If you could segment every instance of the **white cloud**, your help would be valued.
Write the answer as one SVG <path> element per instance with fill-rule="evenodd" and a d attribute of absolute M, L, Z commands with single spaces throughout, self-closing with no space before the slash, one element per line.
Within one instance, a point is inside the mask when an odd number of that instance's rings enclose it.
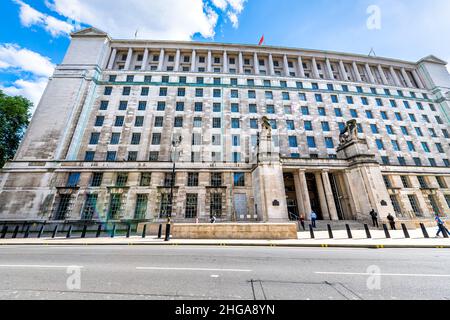
<path fill-rule="evenodd" d="M 8 95 L 15 96 L 20 95 L 25 97 L 29 99 L 34 105 L 32 112 L 33 113 L 40 100 L 48 82 L 48 78 L 39 78 L 36 80 L 26 80 L 20 79 L 15 81 L 13 85 L 7 86 L 0 85 L 0 90 L 1 90 Z"/>
<path fill-rule="evenodd" d="M 50 0 L 46 3 L 50 9 L 61 15 L 88 25 L 96 27 L 109 33 L 116 38 L 133 38 L 137 29 L 139 38 L 178 40 L 190 40 L 194 34 L 199 33 L 206 38 L 212 38 L 215 34 L 215 29 L 219 14 L 201 0 L 152 0 L 150 4 L 148 0 L 111 1 L 107 0 Z"/>
<path fill-rule="evenodd" d="M 14 83 L 6 85 L 4 84 L 0 84 L 0 90 L 9 95 L 21 95 L 27 98 L 37 106 L 48 81 L 48 77 L 52 75 L 55 65 L 51 63 L 50 59 L 30 50 L 21 47 L 15 44 L 0 44 L 0 70 L 5 73 L 13 73 L 22 76 L 26 75 L 26 79 L 17 79 Z"/>
<path fill-rule="evenodd" d="M 212 0 L 213 5 L 217 8 L 225 12 L 233 27 L 237 29 L 239 25 L 239 19 L 238 17 L 240 13 L 244 10 L 244 5 L 247 0 Z"/>
<path fill-rule="evenodd" d="M 67 35 L 74 31 L 75 29 L 74 25 L 64 21 L 58 19 L 52 16 L 44 14 L 36 10 L 26 3 L 20 0 L 12 0 L 20 6 L 20 19 L 23 26 L 28 27 L 32 26 L 37 25 L 42 27 L 54 37 L 57 37 L 63 35 Z"/>
<path fill-rule="evenodd" d="M 24 48 L 20 48 L 17 44 L 0 44 L 0 69 L 9 69 L 21 71 L 29 72 L 38 76 L 49 76 L 52 74 L 55 67 L 51 62 L 49 58 L 43 56 L 33 51 Z"/>

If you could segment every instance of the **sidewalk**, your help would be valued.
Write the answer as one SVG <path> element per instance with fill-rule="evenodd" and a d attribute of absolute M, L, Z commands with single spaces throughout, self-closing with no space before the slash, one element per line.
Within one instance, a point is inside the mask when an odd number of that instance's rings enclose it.
<path fill-rule="evenodd" d="M 72 239 L 58 238 L 53 239 L 47 238 L 37 239 L 33 238 L 25 239 L 0 239 L 0 246 L 29 245 L 43 245 L 47 246 L 58 245 L 81 246 L 108 245 L 132 245 L 197 246 L 250 246 L 273 247 L 297 247 L 338 248 L 372 248 L 376 249 L 389 248 L 446 248 L 450 249 L 450 239 L 438 238 L 434 238 L 436 232 L 436 228 L 428 228 L 430 239 L 424 239 L 421 230 L 410 230 L 411 239 L 405 239 L 402 231 L 390 231 L 392 239 L 386 239 L 385 235 L 383 231 L 372 231 L 372 239 L 367 239 L 364 231 L 353 231 L 353 239 L 348 239 L 346 231 L 337 231 L 333 233 L 335 239 L 329 239 L 328 232 L 315 232 L 315 239 L 311 239 L 309 232 L 299 232 L 299 240 L 202 240 L 172 239 L 166 243 L 163 239 L 152 237 L 143 238 L 136 236 L 128 238 L 122 236 L 113 238 L 101 237 L 103 238 L 70 238 Z"/>

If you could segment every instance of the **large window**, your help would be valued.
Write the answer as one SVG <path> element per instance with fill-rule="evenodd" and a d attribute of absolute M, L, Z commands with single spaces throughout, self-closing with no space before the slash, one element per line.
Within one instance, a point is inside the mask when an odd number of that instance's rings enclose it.
<path fill-rule="evenodd" d="M 88 194 L 86 198 L 86 201 L 84 206 L 82 215 L 81 220 L 87 220 L 89 221 L 93 219 L 95 215 L 96 211 L 98 196 L 97 194 Z"/>
<path fill-rule="evenodd" d="M 145 187 L 146 187 L 150 186 L 151 182 L 151 173 L 147 172 L 145 173 L 141 173 L 140 182 L 140 186 Z"/>
<path fill-rule="evenodd" d="M 414 214 L 418 217 L 422 217 L 423 216 L 420 210 L 420 206 L 419 208 L 417 197 L 414 195 L 408 195 L 408 198 Z"/>
<path fill-rule="evenodd" d="M 234 173 L 234 186 L 239 187 L 241 187 L 245 186 L 245 173 Z"/>
<path fill-rule="evenodd" d="M 91 183 L 91 187 L 100 187 L 102 183 L 103 177 L 103 173 L 93 173 Z"/>
<path fill-rule="evenodd" d="M 222 173 L 211 173 L 211 186 L 216 187 L 218 187 L 222 186 Z"/>
<path fill-rule="evenodd" d="M 108 220 L 116 220 L 120 219 L 121 209 L 121 205 L 122 195 L 120 194 L 111 194 L 110 204 L 108 214 Z"/>
<path fill-rule="evenodd" d="M 164 193 L 162 194 L 161 195 L 160 214 L 160 218 L 167 218 L 170 214 L 171 216 L 171 195 L 168 193 Z"/>
<path fill-rule="evenodd" d="M 188 181 L 187 186 L 190 187 L 198 187 L 199 183 L 199 173 L 188 173 Z"/>
<path fill-rule="evenodd" d="M 54 220 L 60 221 L 61 220 L 65 220 L 69 212 L 70 205 L 71 199 L 71 195 L 59 195 L 59 200 L 56 211 L 54 216 Z"/>
<path fill-rule="evenodd" d="M 214 216 L 218 218 L 220 218 L 222 215 L 222 194 L 220 193 L 213 193 L 211 194 L 210 203 L 210 213 L 211 217 Z"/>
<path fill-rule="evenodd" d="M 148 195 L 146 194 L 137 194 L 137 197 L 135 211 L 135 219 L 145 219 L 147 211 L 148 197 Z"/>
<path fill-rule="evenodd" d="M 186 197 L 186 206 L 185 217 L 188 219 L 197 217 L 198 199 L 198 194 L 187 194 Z"/>

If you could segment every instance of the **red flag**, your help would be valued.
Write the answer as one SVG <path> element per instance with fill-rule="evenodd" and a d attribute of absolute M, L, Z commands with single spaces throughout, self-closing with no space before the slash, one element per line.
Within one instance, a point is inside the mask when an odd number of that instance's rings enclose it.
<path fill-rule="evenodd" d="M 260 40 L 258 45 L 261 46 L 264 42 L 264 35 L 263 35 Z"/>

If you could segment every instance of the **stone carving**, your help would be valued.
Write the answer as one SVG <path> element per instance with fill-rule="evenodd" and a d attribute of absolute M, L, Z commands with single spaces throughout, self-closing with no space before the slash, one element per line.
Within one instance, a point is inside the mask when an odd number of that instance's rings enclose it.
<path fill-rule="evenodd" d="M 262 126 L 263 130 L 265 129 L 269 131 L 270 132 L 272 131 L 272 127 L 269 120 L 265 115 L 263 118 L 262 116 Z"/>
<path fill-rule="evenodd" d="M 358 140 L 357 133 L 358 135 L 357 126 L 357 121 L 354 119 L 347 122 L 345 127 L 344 129 L 341 133 L 339 139 L 341 144 L 344 144 L 354 140 Z"/>

